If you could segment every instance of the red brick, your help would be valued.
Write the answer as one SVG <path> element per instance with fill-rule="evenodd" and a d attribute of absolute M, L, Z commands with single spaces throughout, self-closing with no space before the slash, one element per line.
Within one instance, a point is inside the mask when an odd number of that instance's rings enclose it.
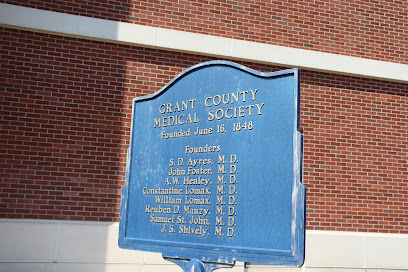
<path fill-rule="evenodd" d="M 186 54 L 56 36 L 2 28 L 0 34 L 3 47 L 0 58 L 0 80 L 13 79 L 0 87 L 0 106 L 2 130 L 0 156 L 1 170 L 0 177 L 0 218 L 117 221 L 119 217 L 120 189 L 124 181 L 126 152 L 129 142 L 132 97 L 153 93 L 184 69 L 212 58 Z M 408 189 L 406 181 L 408 174 L 408 85 L 399 83 L 307 71 L 302 71 L 301 96 L 301 129 L 304 133 L 304 182 L 308 189 L 307 200 L 307 229 L 408 233 L 406 222 L 408 218 Z M 57 48 L 61 58 L 52 65 L 45 65 L 44 61 L 52 48 Z M 254 69 L 270 72 L 284 68 L 250 63 L 241 63 Z M 292 17 L 278 13 L 275 18 L 280 17 L 297 27 Z M 23 48 L 36 49 L 34 54 L 21 54 Z M 90 63 L 83 65 L 76 61 L 79 57 Z M 226 6 L 220 13 L 233 13 Z M 195 5 L 194 1 L 188 1 L 182 5 Z M 66 11 L 71 7 L 52 7 Z M 29 73 L 16 73 L 31 68 Z M 250 1 L 247 5 L 256 10 Z"/>

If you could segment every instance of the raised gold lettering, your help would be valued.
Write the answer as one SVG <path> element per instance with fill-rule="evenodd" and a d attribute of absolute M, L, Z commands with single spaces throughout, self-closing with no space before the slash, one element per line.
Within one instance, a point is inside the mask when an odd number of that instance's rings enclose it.
<path fill-rule="evenodd" d="M 222 233 L 222 227 L 215 227 L 215 236 L 224 236 Z"/>
<path fill-rule="evenodd" d="M 223 218 L 224 217 L 220 217 L 216 216 L 216 221 L 215 225 L 217 226 L 217 225 L 222 226 L 226 225 L 222 222 Z"/>

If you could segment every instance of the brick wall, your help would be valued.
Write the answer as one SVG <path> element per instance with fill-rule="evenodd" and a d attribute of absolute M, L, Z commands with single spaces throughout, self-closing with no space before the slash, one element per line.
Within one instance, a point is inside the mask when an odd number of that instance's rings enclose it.
<path fill-rule="evenodd" d="M 309 72 L 304 72 L 302 77 L 301 92 L 301 122 L 304 133 L 304 182 L 308 189 L 307 219 L 309 228 L 329 230 L 356 231 L 391 232 L 408 233 L 408 145 L 408 85 L 391 83 L 381 81 Z"/>
<path fill-rule="evenodd" d="M 348 1 L 308 0 L 301 1 L 295 0 L 269 1 L 229 0 L 218 1 L 214 0 L 206 1 L 152 1 L 148 0 L 138 1 L 105 1 L 90 0 L 86 1 L 36 0 L 0 0 L 0 2 L 60 12 L 166 28 L 238 39 L 319 51 L 367 58 L 408 64 L 408 43 L 406 39 L 408 35 L 408 6 L 405 1 L 388 0 L 384 1 Z"/>
<path fill-rule="evenodd" d="M 131 99 L 136 96 L 144 95 L 156 91 L 184 68 L 200 61 L 196 57 L 191 60 L 186 56 L 178 55 L 177 60 L 166 52 L 162 52 L 61 37 L 37 34 L 18 30 L 2 29 L 1 34 L 1 160 L 1 216 L 9 218 L 24 218 L 113 221 L 118 219 L 120 189 L 124 181 L 125 151 L 129 144 Z M 175 67 L 172 63 L 178 61 L 182 67 Z"/>
<path fill-rule="evenodd" d="M 155 92 L 185 68 L 213 58 L 49 35 L 2 28 L 0 32 L 1 37 L 0 66 L 0 109 L 1 113 L 0 162 L 0 217 L 7 218 L 118 221 L 121 188 L 124 180 L 125 154 L 129 141 L 131 98 Z M 307 225 L 308 229 L 408 233 L 408 146 L 408 84 L 396 83 L 306 71 L 302 71 L 301 96 L 301 129 L 304 133 L 304 182 L 308 189 L 307 202 Z M 247 63 L 241 63 L 254 69 L 269 72 L 284 68 Z"/>

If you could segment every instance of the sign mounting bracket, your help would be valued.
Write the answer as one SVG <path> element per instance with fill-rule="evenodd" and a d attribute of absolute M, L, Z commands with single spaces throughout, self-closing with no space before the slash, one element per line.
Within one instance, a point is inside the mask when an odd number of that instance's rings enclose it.
<path fill-rule="evenodd" d="M 235 262 L 231 263 L 220 263 L 208 262 L 200 261 L 197 259 L 182 259 L 171 257 L 167 257 L 163 256 L 164 260 L 170 261 L 178 265 L 182 268 L 184 272 L 210 272 L 220 268 L 232 268 L 235 264 Z"/>

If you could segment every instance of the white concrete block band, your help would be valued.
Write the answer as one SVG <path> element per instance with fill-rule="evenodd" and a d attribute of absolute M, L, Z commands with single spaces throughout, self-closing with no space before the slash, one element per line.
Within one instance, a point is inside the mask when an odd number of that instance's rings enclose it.
<path fill-rule="evenodd" d="M 182 52 L 205 55 L 234 60 L 238 60 L 290 67 L 304 68 L 309 70 L 320 71 L 337 74 L 345 74 L 360 77 L 380 79 L 398 82 L 408 82 L 408 65 L 329 53 L 280 46 L 200 34 L 112 21 L 30 8 L 0 3 L 0 26 L 11 28 L 22 29 L 38 32 L 95 40 Z"/>
<path fill-rule="evenodd" d="M 118 223 L 83 222 L 71 221 L 41 220 L 16 220 L 0 219 L 0 271 L 35 271 L 32 269 L 38 267 L 36 271 L 157 271 L 165 269 L 172 271 L 182 271 L 178 267 L 162 259 L 161 254 L 122 249 L 118 248 Z M 314 272 L 335 271 L 345 269 L 349 271 L 376 269 L 387 270 L 408 270 L 408 235 L 396 234 L 317 231 L 309 230 L 306 234 L 306 260 L 303 268 L 280 268 L 263 265 L 250 265 L 245 268 L 243 263 L 238 263 L 234 269 L 225 271 L 231 272 L 244 271 L 249 272 L 261 270 L 266 271 L 284 270 L 288 272 Z"/>

